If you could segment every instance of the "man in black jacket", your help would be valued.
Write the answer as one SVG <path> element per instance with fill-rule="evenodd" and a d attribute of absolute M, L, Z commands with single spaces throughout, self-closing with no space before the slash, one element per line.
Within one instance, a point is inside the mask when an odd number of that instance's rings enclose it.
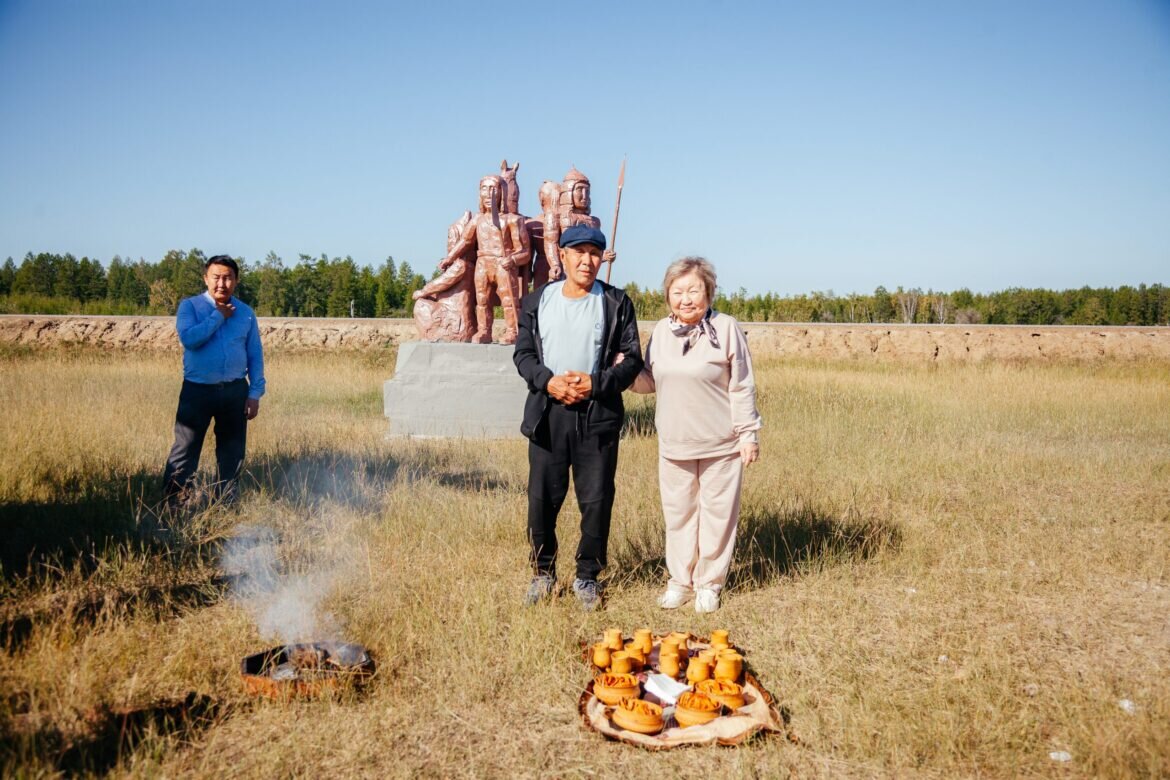
<path fill-rule="evenodd" d="M 528 530 L 534 574 L 526 595 L 526 603 L 534 604 L 548 597 L 555 587 L 556 520 L 568 490 L 570 467 L 581 516 L 581 539 L 576 552 L 576 576 L 572 588 L 585 609 L 593 609 L 601 602 L 596 579 L 606 564 L 620 431 L 624 414 L 622 392 L 633 383 L 643 364 L 633 304 L 623 291 L 596 279 L 603 258 L 612 261 L 613 253 L 605 251 L 605 236 L 592 225 L 576 225 L 565 230 L 560 238 L 565 279 L 548 284 L 524 298 L 513 360 L 529 389 L 521 430 L 529 439 Z"/>

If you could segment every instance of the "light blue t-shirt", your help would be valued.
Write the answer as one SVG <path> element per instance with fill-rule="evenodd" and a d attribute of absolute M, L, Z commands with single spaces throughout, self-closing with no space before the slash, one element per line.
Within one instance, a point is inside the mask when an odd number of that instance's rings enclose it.
<path fill-rule="evenodd" d="M 558 375 L 570 370 L 591 374 L 597 371 L 604 332 L 604 303 L 601 283 L 597 281 L 586 295 L 575 299 L 565 297 L 562 289 L 564 282 L 560 281 L 546 285 L 537 309 L 544 365 Z"/>

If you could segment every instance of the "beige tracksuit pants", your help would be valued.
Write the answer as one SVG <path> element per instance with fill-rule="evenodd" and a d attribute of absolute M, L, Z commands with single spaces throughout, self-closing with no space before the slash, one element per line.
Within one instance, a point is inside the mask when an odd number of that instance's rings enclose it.
<path fill-rule="evenodd" d="M 743 465 L 739 452 L 729 455 L 703 459 L 672 460 L 659 456 L 660 491 L 665 521 L 665 555 L 671 583 L 674 587 L 686 589 L 705 587 L 719 590 L 725 583 L 732 559 L 740 506 Z"/>

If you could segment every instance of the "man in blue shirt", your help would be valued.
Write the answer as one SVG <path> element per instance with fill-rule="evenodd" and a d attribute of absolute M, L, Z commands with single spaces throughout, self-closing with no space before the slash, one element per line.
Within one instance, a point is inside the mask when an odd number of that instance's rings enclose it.
<path fill-rule="evenodd" d="M 216 255 L 206 261 L 204 280 L 208 290 L 203 294 L 184 299 L 178 309 L 176 328 L 183 350 L 184 381 L 180 395 L 175 425 L 175 441 L 167 460 L 164 476 L 164 492 L 168 505 L 175 509 L 186 500 L 188 486 L 197 469 L 204 438 L 211 421 L 215 420 L 216 455 L 218 470 L 217 493 L 228 502 L 236 499 L 236 484 L 244 457 L 247 421 L 255 418 L 259 411 L 259 400 L 265 391 L 263 356 L 257 320 L 251 308 L 232 295 L 238 282 L 239 267 L 228 255 Z"/>

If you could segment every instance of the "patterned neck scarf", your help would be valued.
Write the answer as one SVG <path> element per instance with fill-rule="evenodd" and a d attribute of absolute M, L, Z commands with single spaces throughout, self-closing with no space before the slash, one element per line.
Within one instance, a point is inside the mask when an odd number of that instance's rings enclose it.
<path fill-rule="evenodd" d="M 678 321 L 673 314 L 669 317 L 668 324 L 673 334 L 683 340 L 683 354 L 686 355 L 702 336 L 706 335 L 713 347 L 719 349 L 718 335 L 710 321 L 715 312 L 709 306 L 702 319 L 695 324 L 686 324 Z"/>

